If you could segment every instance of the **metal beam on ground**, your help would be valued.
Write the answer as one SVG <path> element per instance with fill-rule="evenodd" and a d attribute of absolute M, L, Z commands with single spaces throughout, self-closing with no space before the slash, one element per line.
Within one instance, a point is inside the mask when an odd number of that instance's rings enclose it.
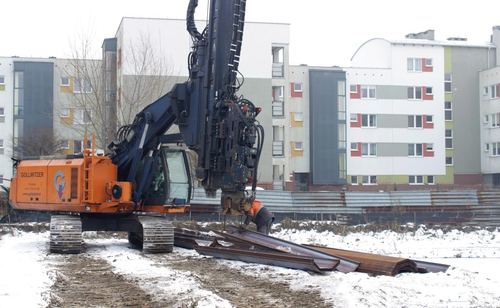
<path fill-rule="evenodd" d="M 242 231 L 232 225 L 227 231 L 233 235 L 253 242 L 280 250 L 286 252 L 297 255 L 311 257 L 319 259 L 336 259 L 340 261 L 339 265 L 337 266 L 336 270 L 346 273 L 355 271 L 359 264 L 358 262 L 337 256 L 333 256 L 330 254 L 319 251 L 297 244 L 283 240 L 260 233 L 249 230 Z"/>

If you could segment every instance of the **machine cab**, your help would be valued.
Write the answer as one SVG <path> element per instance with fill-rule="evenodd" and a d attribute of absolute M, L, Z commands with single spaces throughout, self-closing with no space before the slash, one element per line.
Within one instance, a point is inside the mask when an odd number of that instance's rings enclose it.
<path fill-rule="evenodd" d="M 155 169 L 153 173 L 149 189 L 148 196 L 145 201 L 145 205 L 177 205 L 182 206 L 190 203 L 192 187 L 188 157 L 185 148 L 163 146 L 161 149 Z M 138 173 L 140 174 L 142 167 L 142 161 Z"/>

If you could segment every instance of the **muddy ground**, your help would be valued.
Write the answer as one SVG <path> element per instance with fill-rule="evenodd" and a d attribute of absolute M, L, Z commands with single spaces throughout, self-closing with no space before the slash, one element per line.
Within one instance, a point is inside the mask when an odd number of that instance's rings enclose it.
<path fill-rule="evenodd" d="M 46 255 L 53 267 L 51 271 L 52 279 L 55 281 L 46 297 L 50 300 L 48 307 L 52 308 L 59 307 L 198 307 L 198 300 L 194 298 L 189 300 L 177 298 L 170 294 L 149 294 L 139 286 L 139 282 L 117 273 L 112 265 L 107 260 L 99 259 L 88 250 L 78 255 Z M 195 279 L 205 290 L 212 292 L 231 303 L 232 307 L 326 307 L 317 290 L 292 290 L 286 282 L 277 283 L 267 279 L 253 277 L 244 271 L 227 266 L 210 257 L 187 256 L 174 249 L 173 254 L 143 255 L 154 263 L 158 267 L 165 267 L 175 270 Z"/>

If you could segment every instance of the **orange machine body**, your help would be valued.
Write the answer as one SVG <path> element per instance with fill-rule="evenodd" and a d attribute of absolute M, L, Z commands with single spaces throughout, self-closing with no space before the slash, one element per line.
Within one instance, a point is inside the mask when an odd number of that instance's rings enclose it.
<path fill-rule="evenodd" d="M 117 182 L 117 166 L 112 163 L 110 158 L 105 156 L 95 156 L 84 152 L 84 158 L 74 159 L 28 160 L 20 162 L 17 166 L 17 173 L 12 179 L 10 195 L 10 204 L 17 209 L 47 211 L 74 212 L 101 213 L 130 213 L 134 211 L 170 213 L 177 212 L 184 212 L 186 207 L 176 208 L 172 206 L 158 205 L 134 205 L 131 200 L 132 192 L 132 182 Z M 119 185 L 121 189 L 120 197 L 116 198 L 112 196 L 111 190 L 114 185 Z"/>

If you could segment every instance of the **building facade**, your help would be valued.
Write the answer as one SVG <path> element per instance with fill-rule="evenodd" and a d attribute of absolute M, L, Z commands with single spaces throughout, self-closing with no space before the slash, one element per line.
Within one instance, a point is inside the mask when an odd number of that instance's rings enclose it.
<path fill-rule="evenodd" d="M 432 33 L 424 39 L 418 38 L 395 41 L 373 39 L 362 45 L 352 58 L 352 67 L 346 69 L 349 89 L 348 109 L 350 120 L 348 135 L 350 150 L 348 161 L 349 182 L 354 185 L 371 185 L 394 184 L 395 189 L 411 189 L 410 185 L 437 185 L 441 184 L 472 185 L 483 183 L 479 151 L 480 146 L 479 91 L 478 71 L 496 65 L 494 44 L 471 44 L 465 41 L 451 38 L 447 41 L 434 41 Z"/>
<path fill-rule="evenodd" d="M 130 123 L 137 112 L 171 90 L 175 84 L 186 81 L 188 77 L 188 56 L 191 50 L 192 42 L 185 25 L 185 20 L 137 18 L 123 18 L 116 34 L 116 74 L 117 118 L 118 126 Z M 239 68 L 242 85 L 238 93 L 251 101 L 263 110 L 257 119 L 267 132 L 259 166 L 258 182 L 268 188 L 274 186 L 278 189 L 285 189 L 287 158 L 282 151 L 277 153 L 278 145 L 275 141 L 280 141 L 282 150 L 285 121 L 283 91 L 288 78 L 288 61 L 290 28 L 289 24 L 261 23 L 246 22 Z M 198 29 L 203 29 L 207 23 L 203 21 L 196 21 Z"/>

